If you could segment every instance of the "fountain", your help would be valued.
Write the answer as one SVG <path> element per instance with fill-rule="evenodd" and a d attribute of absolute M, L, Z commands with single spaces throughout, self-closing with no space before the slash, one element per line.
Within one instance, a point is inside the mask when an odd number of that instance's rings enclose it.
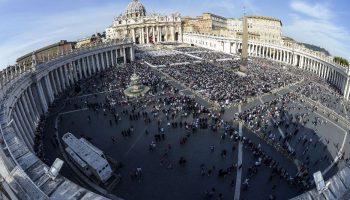
<path fill-rule="evenodd" d="M 128 88 L 124 90 L 124 94 L 129 97 L 136 97 L 143 96 L 148 92 L 150 88 L 146 86 L 142 85 L 139 84 L 139 76 L 137 76 L 135 72 L 134 72 L 130 79 L 131 81 Z"/>

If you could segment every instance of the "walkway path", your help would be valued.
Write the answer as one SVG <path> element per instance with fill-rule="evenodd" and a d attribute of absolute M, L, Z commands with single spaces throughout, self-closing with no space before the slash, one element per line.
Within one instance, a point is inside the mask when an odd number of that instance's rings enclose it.
<path fill-rule="evenodd" d="M 240 198 L 241 184 L 241 180 L 243 168 L 239 166 L 243 165 L 243 145 L 241 141 L 239 141 L 238 148 L 238 155 L 237 170 L 236 183 L 235 187 L 234 200 L 239 200 Z M 239 136 L 243 136 L 242 128 L 243 126 L 243 122 L 239 122 Z"/>

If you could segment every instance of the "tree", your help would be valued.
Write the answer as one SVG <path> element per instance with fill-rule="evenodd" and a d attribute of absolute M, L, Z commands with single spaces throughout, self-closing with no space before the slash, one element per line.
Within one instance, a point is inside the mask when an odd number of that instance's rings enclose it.
<path fill-rule="evenodd" d="M 336 58 L 335 56 L 333 60 L 336 64 L 337 63 L 344 66 L 349 66 L 349 63 L 347 59 L 340 57 L 336 56 Z"/>

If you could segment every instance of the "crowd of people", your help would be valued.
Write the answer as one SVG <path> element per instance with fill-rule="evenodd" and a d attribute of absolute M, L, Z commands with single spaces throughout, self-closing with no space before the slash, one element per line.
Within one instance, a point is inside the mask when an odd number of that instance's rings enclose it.
<path fill-rule="evenodd" d="M 289 153 L 291 158 L 299 160 L 300 167 L 303 167 L 305 182 L 310 185 L 312 180 L 311 174 L 320 168 L 314 166 L 324 163 L 331 164 L 333 159 L 331 154 L 326 152 L 328 149 L 331 136 L 322 137 L 318 133 L 317 135 L 318 129 L 322 129 L 327 125 L 327 121 L 315 115 L 311 114 L 317 110 L 317 106 L 309 106 L 302 104 L 296 92 L 290 92 L 271 101 L 249 109 L 244 111 L 238 115 L 239 119 L 243 120 L 246 125 L 255 132 L 259 132 L 263 138 L 273 144 L 283 148 L 287 152 Z M 335 146 L 337 151 L 341 150 L 338 142 Z M 308 172 L 312 169 L 312 173 Z"/>
<path fill-rule="evenodd" d="M 214 62 L 214 65 L 225 68 L 231 70 L 237 70 L 239 68 L 240 64 L 240 59 L 232 59 L 228 60 L 222 60 Z"/>
<path fill-rule="evenodd" d="M 154 56 L 147 55 L 143 56 L 143 60 L 155 66 L 167 66 L 171 64 L 177 63 L 190 62 L 197 61 L 199 60 L 195 58 L 185 54 L 177 53 L 175 54 L 170 54 L 166 55 Z"/>
<path fill-rule="evenodd" d="M 342 97 L 339 92 L 334 88 L 330 86 L 324 80 L 315 77 L 312 81 L 308 80 L 309 81 L 306 81 L 297 88 L 296 91 L 305 97 L 306 97 L 314 101 L 319 103 L 325 107 L 330 109 L 342 116 L 345 117 L 349 115 L 350 103 L 343 100 Z"/>
<path fill-rule="evenodd" d="M 177 47 L 175 48 L 174 49 L 174 50 L 179 51 L 185 53 L 200 52 L 206 52 L 210 50 L 200 47 Z"/>
<path fill-rule="evenodd" d="M 189 54 L 206 60 L 209 61 L 223 59 L 230 59 L 235 58 L 231 55 L 226 54 L 224 53 L 212 51 L 212 52 L 205 51 L 207 52 L 191 52 L 187 54 Z"/>
<path fill-rule="evenodd" d="M 222 61 L 193 63 L 196 59 L 185 54 L 168 51 L 143 55 L 143 60 L 155 65 L 166 65 L 159 70 L 210 100 L 218 103 L 222 106 L 245 102 L 252 97 L 256 97 L 287 85 L 306 79 L 297 89 L 282 96 L 276 96 L 274 100 L 251 108 L 238 114 L 235 119 L 243 121 L 249 129 L 259 133 L 266 142 L 278 147 L 288 154 L 288 158 L 298 159 L 298 174 L 292 174 L 268 151 L 264 150 L 263 145 L 255 142 L 246 136 L 241 136 L 231 123 L 223 119 L 223 113 L 212 111 L 200 104 L 192 97 L 180 95 L 178 89 L 159 76 L 153 69 L 142 62 L 135 62 L 124 66 L 114 67 L 78 83 L 75 87 L 75 92 L 65 93 L 60 99 L 67 102 L 67 106 L 72 106 L 76 109 L 85 107 L 94 112 L 103 112 L 104 116 L 114 116 L 110 121 L 110 125 L 119 124 L 122 119 L 130 123 L 143 121 L 146 126 L 152 123 L 156 123 L 158 131 L 152 132 L 146 128 L 144 133 L 151 136 L 151 142 L 144 148 L 149 149 L 151 154 L 157 151 L 163 152 L 159 159 L 159 166 L 171 170 L 176 167 L 185 168 L 191 163 L 191 159 L 180 153 L 176 158 L 169 156 L 175 146 L 185 147 L 192 139 L 192 135 L 204 130 L 219 134 L 220 139 L 232 142 L 231 149 L 211 145 L 208 150 L 213 153 L 219 149 L 219 155 L 222 160 L 234 154 L 240 142 L 254 156 L 254 162 L 245 165 L 234 162 L 226 166 L 219 164 L 200 164 L 198 176 L 231 180 L 229 186 L 234 187 L 235 181 L 232 175 L 243 167 L 248 169 L 242 180 L 243 191 L 250 190 L 250 186 L 259 172 L 264 168 L 270 169 L 266 180 L 271 181 L 278 178 L 287 182 L 290 186 L 303 190 L 308 189 L 312 184 L 312 173 L 318 164 L 332 162 L 332 156 L 326 153 L 330 138 L 319 138 L 316 130 L 328 122 L 310 113 L 317 110 L 317 106 L 306 106 L 302 103 L 300 94 L 314 100 L 331 109 L 338 109 L 341 98 L 333 88 L 327 87 L 325 83 L 311 75 L 293 67 L 284 67 L 278 64 L 262 59 L 250 59 L 246 76 L 236 72 L 240 62 L 234 59 Z M 130 78 L 135 72 L 140 78 L 140 84 L 148 86 L 150 90 L 146 96 L 135 99 L 128 98 L 124 93 L 124 89 L 129 86 Z M 207 60 L 226 58 L 227 54 L 213 53 L 201 48 L 185 47 L 178 47 L 174 50 L 192 54 Z M 136 128 L 131 124 L 128 128 L 118 129 L 118 133 L 110 138 L 114 144 L 121 138 L 127 139 L 133 137 Z M 45 121 L 43 118 L 38 126 L 35 142 L 37 156 L 43 157 L 42 138 Z M 223 194 L 216 185 L 205 191 L 205 198 L 212 199 L 225 199 Z M 166 133 L 170 128 L 185 133 L 177 142 L 169 141 Z M 130 178 L 141 183 L 145 172 L 140 167 L 129 171 Z M 188 62 L 191 64 L 173 66 L 169 66 L 169 64 Z M 314 131 L 306 131 L 306 126 L 313 127 Z M 98 98 L 98 93 L 104 93 L 102 100 Z M 91 117 L 87 116 L 87 123 L 91 124 Z M 165 149 L 160 149 L 161 144 L 167 144 Z M 271 194 L 270 199 L 274 199 L 275 195 Z M 339 151 L 339 144 L 334 145 Z M 273 185 L 272 190 L 276 189 L 277 185 Z M 346 113 L 345 109 L 339 112 Z"/>
<path fill-rule="evenodd" d="M 291 73 L 287 70 L 272 65 L 268 66 L 263 63 L 257 62 L 253 62 L 249 65 L 247 75 L 244 76 L 221 67 L 209 62 L 204 62 L 200 63 L 195 63 L 187 65 L 174 66 L 163 68 L 161 70 L 187 86 L 191 89 L 201 94 L 205 97 L 222 105 L 228 105 L 234 103 L 246 102 L 248 98 L 255 97 L 269 92 L 272 90 L 299 81 L 300 77 Z M 234 68 L 238 68 L 236 64 Z"/>
<path fill-rule="evenodd" d="M 41 116 L 38 122 L 35 134 L 34 143 L 34 151 L 35 153 L 40 159 L 45 161 L 45 153 L 42 141 L 43 141 L 44 138 L 42 137 L 45 137 L 43 133 L 43 132 L 45 125 L 46 121 L 46 117 L 45 116 Z"/>

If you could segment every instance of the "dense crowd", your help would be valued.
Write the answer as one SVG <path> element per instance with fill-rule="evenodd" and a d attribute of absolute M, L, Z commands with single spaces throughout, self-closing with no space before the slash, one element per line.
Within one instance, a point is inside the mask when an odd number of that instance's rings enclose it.
<path fill-rule="evenodd" d="M 310 79 L 299 86 L 296 90 L 296 92 L 300 93 L 304 97 L 306 97 L 316 102 L 317 102 L 325 107 L 330 109 L 342 116 L 345 117 L 349 115 L 350 103 L 346 101 L 345 102 L 339 92 L 334 88 L 328 85 L 325 81 L 318 78 L 314 78 L 311 82 Z"/>
<path fill-rule="evenodd" d="M 43 116 L 41 116 L 37 125 L 36 132 L 35 130 L 34 147 L 34 151 L 37 156 L 42 160 L 45 160 L 44 149 L 42 141 L 44 136 L 43 131 L 45 126 L 46 120 L 47 119 Z"/>
<path fill-rule="evenodd" d="M 186 86 L 198 92 L 209 99 L 217 102 L 223 105 L 233 103 L 245 102 L 248 98 L 253 97 L 267 93 L 274 89 L 299 81 L 301 77 L 293 74 L 282 68 L 276 67 L 274 65 L 268 66 L 256 61 L 258 62 L 251 62 L 248 68 L 247 76 L 236 73 L 208 62 L 197 63 L 186 65 L 166 67 L 162 69 L 163 72 L 173 77 L 174 79 L 186 84 Z"/>
<path fill-rule="evenodd" d="M 85 107 L 95 112 L 103 112 L 104 116 L 114 116 L 110 121 L 110 125 L 117 124 L 123 119 L 129 124 L 135 121 L 143 121 L 146 125 L 156 122 L 158 131 L 152 132 L 145 128 L 145 135 L 152 135 L 152 140 L 147 147 L 152 154 L 155 150 L 165 151 L 159 159 L 159 166 L 171 170 L 176 167 L 185 168 L 192 159 L 180 154 L 176 159 L 169 156 L 175 145 L 185 146 L 192 139 L 191 135 L 198 133 L 201 129 L 220 134 L 220 139 L 232 141 L 232 149 L 223 149 L 219 146 L 210 145 L 209 149 L 211 153 L 219 148 L 221 160 L 234 153 L 237 146 L 240 142 L 254 156 L 254 163 L 248 166 L 234 162 L 227 166 L 207 164 L 201 164 L 198 170 L 201 177 L 216 177 L 220 179 L 230 179 L 230 187 L 235 186 L 235 179 L 231 176 L 243 167 L 248 168 L 248 172 L 242 180 L 243 191 L 250 190 L 250 184 L 261 170 L 268 171 L 267 182 L 277 179 L 286 181 L 290 186 L 305 190 L 312 184 L 312 173 L 311 168 L 321 163 L 332 162 L 332 156 L 326 153 L 330 138 L 318 138 L 317 129 L 326 124 L 325 120 L 310 114 L 317 110 L 317 106 L 305 106 L 300 98 L 300 94 L 314 100 L 331 109 L 340 109 L 341 113 L 346 113 L 346 109 L 339 108 L 340 96 L 333 88 L 328 87 L 326 83 L 312 75 L 294 67 L 287 67 L 262 59 L 250 59 L 247 74 L 243 75 L 237 72 L 239 61 L 233 60 L 193 63 L 196 59 L 187 55 L 168 51 L 158 53 L 143 55 L 143 60 L 155 65 L 167 65 L 159 70 L 210 100 L 217 102 L 222 106 L 234 103 L 246 102 L 250 97 L 256 97 L 287 85 L 306 79 L 296 90 L 282 96 L 278 96 L 273 100 L 246 110 L 236 116 L 238 120 L 242 120 L 249 129 L 259 133 L 266 142 L 278 147 L 288 154 L 288 158 L 298 159 L 298 174 L 292 174 L 279 163 L 278 159 L 274 158 L 269 151 L 264 150 L 263 145 L 254 142 L 246 136 L 240 136 L 238 132 L 233 125 L 223 119 L 222 114 L 211 111 L 198 103 L 191 97 L 179 95 L 177 89 L 158 76 L 151 67 L 137 62 L 123 66 L 111 68 L 104 72 L 85 80 L 74 86 L 75 92 L 70 94 L 67 104 L 79 108 Z M 133 73 L 137 74 L 140 78 L 140 84 L 150 87 L 148 94 L 135 100 L 125 96 L 123 90 L 128 87 Z M 188 47 L 177 47 L 177 51 L 185 52 L 209 60 L 225 58 L 226 54 L 201 52 L 205 49 Z M 132 124 L 129 128 L 118 129 L 118 134 L 111 137 L 111 141 L 116 142 L 119 137 L 126 139 L 133 136 L 135 128 Z M 41 142 L 44 120 L 38 126 L 35 142 L 37 155 L 43 157 Z M 214 186 L 204 192 L 205 197 L 209 199 L 224 199 L 223 194 Z M 129 170 L 130 180 L 142 182 L 144 172 L 141 167 Z M 166 130 L 170 129 L 179 130 L 183 135 L 175 144 L 168 140 Z M 73 101 L 75 97 L 84 94 L 96 94 L 79 98 L 80 102 Z M 97 93 L 105 92 L 104 98 L 99 101 Z M 168 64 L 188 62 L 191 64 L 172 66 Z M 307 124 L 315 129 L 310 132 L 306 131 Z M 167 143 L 166 149 L 160 149 L 160 143 Z M 89 115 L 87 122 L 92 123 Z M 279 186 L 273 185 L 273 190 Z M 271 193 L 270 199 L 275 199 Z M 283 136 L 280 131 L 286 132 Z M 339 144 L 334 145 L 339 149 Z M 340 159 L 345 159 L 343 155 Z"/>
<path fill-rule="evenodd" d="M 243 120 L 248 127 L 256 132 L 260 133 L 264 139 L 275 145 L 280 147 L 286 151 L 292 159 L 299 158 L 301 167 L 304 169 L 302 176 L 307 184 L 311 184 L 312 178 L 309 172 L 310 168 L 322 163 L 322 162 L 330 164 L 332 161 L 332 157 L 330 154 L 326 154 L 327 147 L 331 139 L 330 136 L 327 138 L 323 138 L 316 134 L 318 129 L 322 129 L 328 122 L 324 119 L 311 114 L 317 110 L 317 106 L 305 106 L 298 98 L 298 94 L 293 92 L 292 93 L 288 93 L 264 104 L 249 109 L 239 114 L 239 119 Z M 338 142 L 335 146 L 338 152 L 340 147 Z M 311 131 L 305 127 L 312 127 Z M 284 136 L 283 131 L 285 131 Z"/>
<path fill-rule="evenodd" d="M 204 59 L 208 61 L 212 60 L 225 59 L 231 59 L 234 57 L 231 55 L 219 52 L 214 52 L 215 51 L 211 52 L 192 52 L 188 54 Z"/>
<path fill-rule="evenodd" d="M 222 67 L 227 69 L 234 70 L 238 69 L 240 65 L 240 59 L 233 59 L 229 60 L 222 60 L 214 62 L 214 65 Z"/>
<path fill-rule="evenodd" d="M 195 58 L 185 54 L 171 54 L 169 55 L 155 56 L 151 56 L 147 55 L 143 57 L 144 60 L 149 63 L 156 66 L 165 65 L 165 66 L 168 65 L 176 63 L 191 62 L 199 60 Z"/>
<path fill-rule="evenodd" d="M 206 52 L 210 50 L 200 47 L 177 47 L 175 48 L 174 49 L 174 50 L 179 51 L 184 53 L 197 52 L 202 51 Z"/>

